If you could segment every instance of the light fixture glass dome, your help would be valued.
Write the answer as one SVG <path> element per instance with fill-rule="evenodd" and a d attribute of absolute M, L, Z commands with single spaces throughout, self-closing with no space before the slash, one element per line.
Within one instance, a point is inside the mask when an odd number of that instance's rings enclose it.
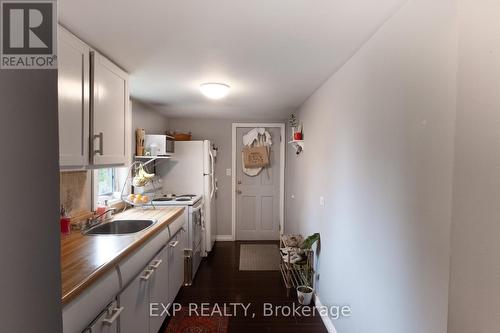
<path fill-rule="evenodd" d="M 200 85 L 200 89 L 203 95 L 208 98 L 211 99 L 221 99 L 227 96 L 229 92 L 230 88 L 230 86 L 226 84 L 220 83 L 204 83 Z"/>

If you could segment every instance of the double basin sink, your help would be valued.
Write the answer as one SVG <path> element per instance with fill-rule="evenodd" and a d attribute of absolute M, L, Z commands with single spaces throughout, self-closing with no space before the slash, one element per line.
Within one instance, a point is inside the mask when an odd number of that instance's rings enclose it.
<path fill-rule="evenodd" d="M 155 220 L 145 219 L 136 220 L 128 219 L 123 220 L 116 220 L 109 222 L 100 224 L 84 232 L 85 235 L 122 235 L 136 233 L 150 227 L 157 222 Z"/>

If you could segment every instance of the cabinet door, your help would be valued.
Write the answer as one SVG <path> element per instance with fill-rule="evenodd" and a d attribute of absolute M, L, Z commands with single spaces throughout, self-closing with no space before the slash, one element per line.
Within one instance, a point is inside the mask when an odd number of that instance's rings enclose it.
<path fill-rule="evenodd" d="M 116 302 L 113 302 L 108 308 L 108 309 L 103 312 L 101 316 L 96 319 L 91 326 L 84 331 L 84 333 L 118 333 L 117 323 L 117 319 L 121 314 L 122 309 L 117 307 Z"/>
<path fill-rule="evenodd" d="M 169 294 L 168 295 L 169 303 L 173 302 L 178 292 L 177 281 L 178 272 L 176 270 L 177 268 L 175 255 L 177 243 L 177 234 L 172 237 L 167 245 L 168 265 L 168 274 L 169 278 L 168 283 Z"/>
<path fill-rule="evenodd" d="M 88 153 L 89 125 L 89 49 L 87 45 L 82 42 L 63 28 L 59 26 L 58 31 L 58 82 L 59 126 L 60 166 L 64 168 L 75 169 L 84 168 L 88 163 L 89 157 Z"/>
<path fill-rule="evenodd" d="M 151 303 L 157 303 L 159 311 L 158 315 L 160 315 L 163 309 L 162 304 L 166 307 L 168 303 L 168 260 L 167 249 L 165 246 L 150 263 L 150 269 L 154 269 L 154 273 L 151 277 L 149 282 L 150 300 Z M 159 330 L 165 318 L 164 316 L 150 316 L 150 326 L 149 333 L 158 333 Z"/>
<path fill-rule="evenodd" d="M 185 240 L 186 232 L 182 228 L 170 241 L 168 245 L 169 255 L 169 299 L 173 302 L 182 285 L 184 281 L 184 250 L 186 246 L 186 242 Z"/>
<path fill-rule="evenodd" d="M 127 286 L 119 296 L 119 305 L 124 308 L 119 318 L 120 326 L 120 333 L 130 333 L 149 332 L 149 281 L 155 272 L 148 267 Z"/>
<path fill-rule="evenodd" d="M 184 284 L 185 264 L 185 249 L 189 248 L 188 243 L 188 235 L 187 230 L 185 226 L 179 230 L 178 235 L 178 239 L 179 243 L 176 249 L 176 257 L 178 269 L 178 276 L 177 276 L 179 288 Z"/>
<path fill-rule="evenodd" d="M 97 166 L 110 165 L 120 165 L 126 163 L 127 149 L 126 136 L 128 105 L 128 78 L 127 74 L 114 64 L 101 55 L 94 51 L 90 53 L 92 70 L 90 90 L 90 110 L 91 118 L 90 122 L 91 144 L 91 156 L 92 164 Z"/>

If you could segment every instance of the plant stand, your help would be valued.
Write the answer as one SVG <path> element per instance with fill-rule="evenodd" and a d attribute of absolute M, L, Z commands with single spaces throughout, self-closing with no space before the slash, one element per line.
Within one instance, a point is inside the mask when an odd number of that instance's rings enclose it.
<path fill-rule="evenodd" d="M 281 254 L 282 248 L 284 248 L 283 240 L 280 238 L 280 269 L 287 292 L 287 296 L 290 297 L 290 291 L 292 288 L 296 288 L 303 285 L 309 286 L 313 286 L 315 273 L 313 267 L 313 262 L 314 250 L 304 250 L 306 259 L 300 262 L 295 264 L 290 262 L 290 255 L 288 255 L 288 260 L 285 260 Z"/>

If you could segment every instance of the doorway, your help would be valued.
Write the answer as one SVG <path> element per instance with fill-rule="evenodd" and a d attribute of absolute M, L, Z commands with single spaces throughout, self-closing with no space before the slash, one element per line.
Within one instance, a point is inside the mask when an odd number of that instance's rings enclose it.
<path fill-rule="evenodd" d="M 232 240 L 278 240 L 284 226 L 284 187 L 285 139 L 285 125 L 278 123 L 233 123 L 232 131 Z M 255 128 L 263 128 L 270 134 L 272 143 L 269 155 L 269 165 L 256 174 L 255 170 L 248 170 L 244 172 L 241 152 L 243 148 L 243 136 Z"/>

